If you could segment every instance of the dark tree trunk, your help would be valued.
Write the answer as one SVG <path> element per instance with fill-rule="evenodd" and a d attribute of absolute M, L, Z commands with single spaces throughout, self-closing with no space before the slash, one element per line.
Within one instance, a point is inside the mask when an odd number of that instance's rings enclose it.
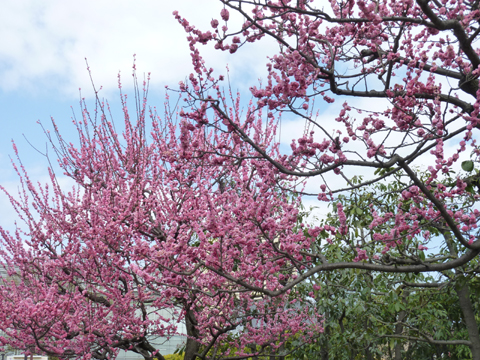
<path fill-rule="evenodd" d="M 286 357 L 280 355 L 284 352 L 285 347 L 283 343 L 278 349 L 276 352 L 276 355 L 272 354 L 270 357 L 270 360 L 284 360 L 285 358 Z"/>
<path fill-rule="evenodd" d="M 372 345 L 372 342 L 368 342 L 365 347 L 364 356 L 365 360 L 374 360 L 373 354 L 370 350 L 370 346 Z M 368 317 L 365 317 L 364 325 L 364 329 L 365 333 L 368 333 L 368 329 L 371 327 L 371 323 Z M 367 273 L 366 279 L 368 282 L 370 287 L 373 288 L 374 285 L 373 280 L 371 273 Z M 369 302 L 371 305 L 372 301 L 372 295 L 370 291 L 368 295 Z"/>
<path fill-rule="evenodd" d="M 475 319 L 475 315 L 469 294 L 468 284 L 461 282 L 455 286 L 455 290 L 459 298 L 459 302 L 463 317 L 471 344 L 470 347 L 472 355 L 472 360 L 480 360 L 480 336 L 477 323 Z M 449 251 L 451 255 L 458 257 L 457 250 L 456 252 L 450 232 L 444 234 Z M 456 269 L 455 272 L 458 275 L 462 274 L 460 270 Z"/>
<path fill-rule="evenodd" d="M 470 298 L 469 294 L 468 285 L 462 284 L 455 287 L 456 292 L 459 298 L 460 307 L 462 312 L 468 333 L 471 344 L 470 348 L 472 353 L 472 360 L 480 360 L 480 337 L 479 333 L 478 326 L 475 319 L 475 314 Z"/>
<path fill-rule="evenodd" d="M 365 352 L 365 360 L 374 360 L 373 355 L 370 350 L 370 347 L 371 343 L 369 343 L 366 345 Z M 367 317 L 367 319 L 365 321 L 365 332 L 367 332 L 369 327 L 370 326 L 371 326 L 370 322 Z"/>
<path fill-rule="evenodd" d="M 200 343 L 194 339 L 198 338 L 199 334 L 197 327 L 197 322 L 194 314 L 192 310 L 187 310 L 185 317 L 185 321 L 188 338 L 187 339 L 185 350 L 184 360 L 195 360 L 197 356 L 196 355 L 200 348 Z"/>
<path fill-rule="evenodd" d="M 257 344 L 253 343 L 254 344 L 250 344 L 249 347 L 251 351 L 252 354 L 257 352 Z M 254 360 L 258 360 L 258 356 L 252 356 L 251 359 Z"/>
<path fill-rule="evenodd" d="M 402 342 L 398 338 L 395 346 L 394 359 L 397 360 L 402 360 Z M 401 335 L 403 331 L 403 325 L 397 323 L 395 329 L 395 335 Z M 400 322 L 404 319 L 406 312 L 403 310 L 401 310 L 398 315 L 398 320 L 396 320 Z"/>
<path fill-rule="evenodd" d="M 328 325 L 327 327 L 326 325 L 324 333 L 325 334 L 324 338 L 325 340 L 323 345 L 322 343 L 321 352 L 321 360 L 329 360 L 329 355 L 328 342 L 330 330 Z M 325 314 L 325 317 L 327 321 L 328 314 Z"/>
<path fill-rule="evenodd" d="M 397 322 L 395 329 L 395 335 L 402 335 L 404 326 L 400 323 L 405 320 L 406 315 L 406 311 L 405 310 L 401 310 L 398 314 Z M 403 345 L 399 338 L 395 346 L 394 360 L 401 360 L 402 358 L 402 350 Z M 403 302 L 406 302 L 406 300 L 409 294 L 409 290 L 403 290 L 402 296 Z"/>
<path fill-rule="evenodd" d="M 369 348 L 367 347 L 365 350 L 365 359 L 368 360 L 374 360 L 373 356 Z"/>

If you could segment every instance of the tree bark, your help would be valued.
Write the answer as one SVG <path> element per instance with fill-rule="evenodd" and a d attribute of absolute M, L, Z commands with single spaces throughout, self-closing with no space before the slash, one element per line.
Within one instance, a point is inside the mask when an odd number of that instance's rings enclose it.
<path fill-rule="evenodd" d="M 398 315 L 397 322 L 395 329 L 395 335 L 401 335 L 403 331 L 403 325 L 400 323 L 403 322 L 406 316 L 406 312 L 405 310 L 401 310 Z M 402 343 L 399 339 L 395 346 L 395 350 L 394 357 L 395 360 L 401 360 L 402 358 Z M 403 302 L 406 302 L 406 298 L 408 297 L 409 293 L 409 291 L 404 289 L 402 295 Z"/>
<path fill-rule="evenodd" d="M 402 360 L 402 343 L 399 338 L 395 346 L 394 357 L 395 360 Z M 399 323 L 397 323 L 395 329 L 395 335 L 401 335 L 403 331 L 403 325 Z M 405 310 L 401 310 L 398 315 L 398 322 L 402 322 L 404 318 L 406 313 Z"/>
<path fill-rule="evenodd" d="M 192 310 L 188 309 L 185 315 L 185 321 L 188 338 L 187 338 L 185 350 L 184 360 L 195 360 L 197 356 L 196 355 L 199 351 L 200 347 L 200 343 L 194 339 L 198 339 L 199 333 L 197 327 L 197 322 L 194 314 Z"/>
<path fill-rule="evenodd" d="M 475 318 L 475 313 L 470 299 L 468 285 L 463 283 L 462 285 L 456 286 L 455 290 L 459 298 L 460 307 L 462 312 L 468 333 L 471 344 L 470 348 L 472 353 L 472 360 L 480 360 L 480 336 L 477 324 Z"/>
<path fill-rule="evenodd" d="M 372 352 L 371 354 L 370 347 L 371 343 L 369 343 L 366 345 L 365 352 L 365 359 L 368 360 L 374 360 L 373 357 Z M 366 318 L 365 323 L 365 331 L 366 333 L 369 327 L 370 326 L 371 326 L 370 322 L 368 318 Z"/>
<path fill-rule="evenodd" d="M 277 355 L 272 354 L 270 357 L 270 360 L 285 360 L 285 357 L 280 355 L 284 352 L 285 348 L 285 345 L 283 344 L 276 350 Z"/>
<path fill-rule="evenodd" d="M 459 303 L 468 334 L 471 343 L 470 348 L 472 355 L 472 360 L 480 360 L 480 336 L 477 323 L 475 319 L 475 315 L 469 294 L 468 284 L 461 282 L 455 286 L 455 290 L 459 299 Z M 452 238 L 450 233 L 444 233 L 444 234 L 449 251 L 453 256 L 458 257 L 457 251 L 455 249 Z M 461 274 L 461 270 L 455 269 L 456 275 Z"/>
<path fill-rule="evenodd" d="M 329 326 L 326 326 L 324 331 L 325 337 L 325 341 L 321 348 L 321 360 L 329 360 L 329 354 L 328 343 L 329 335 L 330 331 Z M 328 318 L 328 313 L 326 313 L 325 315 L 325 319 L 327 322 Z"/>
<path fill-rule="evenodd" d="M 253 343 L 249 345 L 250 351 L 251 349 L 252 354 L 257 352 L 257 344 L 255 343 Z M 258 360 L 258 356 L 252 356 L 251 360 Z"/>

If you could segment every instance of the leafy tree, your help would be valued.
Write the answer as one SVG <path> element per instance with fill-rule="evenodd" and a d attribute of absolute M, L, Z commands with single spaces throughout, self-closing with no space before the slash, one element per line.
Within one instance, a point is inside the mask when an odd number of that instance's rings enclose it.
<path fill-rule="evenodd" d="M 468 344 L 473 359 L 480 359 L 480 342 L 468 285 L 478 271 L 478 165 L 480 151 L 475 136 L 479 127 L 479 13 L 477 1 L 330 1 L 330 9 L 324 10 L 326 4 L 307 1 L 220 0 L 225 6 L 208 31 L 197 29 L 177 13 L 173 14 L 188 33 L 194 71 L 178 88 L 185 107 L 166 111 L 163 121 L 151 113 L 152 131 L 148 137 L 146 98 L 136 102 L 137 120 L 131 123 L 125 104 L 125 127 L 121 136 L 107 119 L 101 102 L 96 110 L 99 118 L 89 119 L 86 109 L 78 122 L 79 146 L 64 141 L 57 130 L 60 167 L 78 186 L 70 192 L 63 192 L 51 171 L 51 188 L 33 185 L 22 167 L 18 167 L 23 186 L 19 199 L 10 199 L 26 224 L 26 232 L 2 233 L 2 258 L 17 282 L 4 282 L 0 290 L 1 326 L 8 336 L 0 341 L 64 357 L 113 358 L 118 348 L 132 348 L 148 359 L 158 355 L 148 340 L 148 335 L 165 336 L 175 332 L 175 321 L 184 317 L 189 337 L 184 358 L 242 358 L 265 355 L 281 357 L 288 355 L 288 339 L 302 344 L 317 338 L 322 332 L 319 316 L 304 298 L 292 298 L 297 288 L 317 277 L 332 276 L 332 281 L 348 281 L 350 269 L 392 275 L 381 287 L 391 286 L 396 279 L 434 271 L 452 279 L 469 338 Z M 209 68 L 202 58 L 198 45 L 212 43 L 218 50 L 233 52 L 268 37 L 279 43 L 279 51 L 268 59 L 266 85 L 252 86 L 253 101 L 242 112 L 239 97 L 226 96 L 221 85 L 222 77 Z M 319 200 L 336 204 L 335 215 L 322 224 L 297 224 L 301 198 L 291 194 L 310 195 L 303 191 L 308 180 L 317 181 L 313 194 Z M 306 120 L 306 132 L 285 151 L 275 139 L 283 116 Z M 343 101 L 334 125 L 313 114 L 322 102 Z M 347 208 L 345 201 L 353 190 L 363 191 L 375 183 L 380 192 Z M 169 327 L 149 316 L 147 304 L 154 312 L 160 309 L 181 309 Z M 397 294 L 394 334 L 403 336 L 406 327 L 398 297 L 418 296 L 410 291 Z M 433 237 L 442 239 L 438 251 L 426 256 L 424 250 Z M 229 343 L 240 351 L 231 356 L 221 345 Z M 237 29 L 229 16 L 243 16 L 243 24 Z M 361 170 L 364 176 L 358 183 L 348 179 Z M 357 98 L 375 100 L 374 106 L 353 101 Z M 446 176 L 463 159 L 462 171 Z M 468 161 L 466 147 L 471 146 L 471 157 Z M 243 336 L 231 335 L 236 328 Z M 425 174 L 418 166 L 428 166 Z"/>
<path fill-rule="evenodd" d="M 478 264 L 478 260 L 471 264 L 474 268 L 465 267 L 458 273 L 451 272 L 423 274 L 389 274 L 356 269 L 346 269 L 320 274 L 314 278 L 315 288 L 311 282 L 306 282 L 299 287 L 296 296 L 307 297 L 316 302 L 319 312 L 323 314 L 325 331 L 317 344 L 308 345 L 295 353 L 298 358 L 320 358 L 353 359 L 357 357 L 368 359 L 385 358 L 399 359 L 408 358 L 470 358 L 471 343 L 468 339 L 477 335 L 469 334 L 468 321 L 474 322 L 478 329 L 478 298 L 477 277 L 470 274 Z M 352 191 L 351 196 L 340 198 L 350 228 L 352 233 L 362 233 L 363 239 L 373 236 L 365 227 L 364 221 L 371 222 L 371 211 L 362 211 L 371 203 L 373 208 L 380 204 L 395 204 L 396 200 L 393 196 L 395 189 L 403 186 L 401 176 L 391 184 L 377 184 L 367 188 Z M 331 243 L 325 249 L 324 253 L 328 261 L 351 261 L 355 253 L 345 248 L 341 239 L 337 237 L 328 239 Z M 327 215 L 324 220 L 328 224 L 339 225 L 335 210 Z M 389 252 L 389 256 L 401 256 L 404 249 L 403 243 Z M 427 262 L 430 256 L 423 254 L 417 251 Z M 353 178 L 353 184 L 362 180 L 358 178 Z M 471 306 L 472 312 L 464 311 Z M 449 253 L 447 248 L 442 252 Z"/>

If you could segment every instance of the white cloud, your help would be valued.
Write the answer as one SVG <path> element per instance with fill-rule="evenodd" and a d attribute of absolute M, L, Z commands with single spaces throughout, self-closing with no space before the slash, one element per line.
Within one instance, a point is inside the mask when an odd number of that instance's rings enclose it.
<path fill-rule="evenodd" d="M 117 99 L 112 93 L 116 91 L 118 70 L 122 71 L 124 85 L 129 87 L 133 54 L 137 54 L 137 67 L 140 73 L 152 71 L 152 86 L 169 85 L 173 87 L 192 71 L 186 33 L 171 13 L 176 10 L 192 24 L 204 30 L 210 29 L 209 21 L 213 18 L 219 18 L 221 3 L 217 0 L 184 0 L 180 1 L 156 0 L 118 0 L 114 2 L 105 0 L 85 0 L 80 2 L 55 0 L 16 0 L 4 2 L 0 15 L 0 75 L 2 79 L 0 87 L 4 92 L 15 90 L 34 94 L 51 92 L 67 98 L 77 98 L 78 87 L 82 87 L 84 96 L 92 95 L 91 87 L 84 59 L 88 58 L 95 84 L 105 89 L 104 96 Z M 260 43 L 250 44 L 232 56 L 227 53 L 213 50 L 211 46 L 199 46 L 208 66 L 221 73 L 225 73 L 225 65 L 229 64 L 234 92 L 238 87 L 246 100 L 248 86 L 256 85 L 258 77 L 265 77 L 266 55 L 276 53 L 276 44 L 264 38 Z M 317 120 L 333 135 L 334 129 L 344 130 L 335 120 L 343 102 L 343 97 L 325 109 Z M 283 145 L 289 146 L 291 139 L 300 137 L 304 130 L 304 121 L 285 117 L 281 127 Z M 354 106 L 376 110 L 384 109 L 385 103 L 376 99 L 358 99 L 350 98 L 349 103 Z M 308 182 L 306 191 L 318 193 L 321 180 L 317 178 Z M 344 182 L 336 175 L 331 174 L 327 181 L 341 188 Z M 367 174 L 367 169 L 355 168 L 345 173 L 347 177 L 360 174 Z M 347 146 L 351 149 L 362 148 L 359 143 L 350 142 Z M 152 99 L 160 110 L 164 99 Z M 316 137 L 319 141 L 326 136 L 317 130 Z M 427 155 L 428 160 L 425 164 L 433 164 L 432 157 Z M 8 160 L 0 158 L 0 163 L 9 165 Z M 238 25 L 240 20 L 233 18 L 234 23 Z M 358 115 L 360 122 L 364 115 Z"/>
<path fill-rule="evenodd" d="M 150 0 L 128 1 L 87 0 L 78 2 L 55 0 L 18 0 L 4 3 L 0 15 L 0 73 L 2 80 L 0 87 L 3 91 L 23 89 L 35 93 L 49 91 L 59 91 L 61 95 L 76 96 L 79 87 L 90 90 L 91 87 L 84 59 L 88 58 L 95 82 L 98 86 L 102 85 L 106 91 L 116 89 L 118 71 L 122 70 L 124 83 L 129 82 L 134 53 L 137 55 L 137 67 L 140 73 L 152 71 L 152 82 L 174 86 L 192 71 L 186 32 L 171 13 L 176 10 L 192 24 L 203 30 L 210 29 L 209 21 L 214 17 L 219 18 L 221 3 L 215 0 L 184 0 L 176 2 L 166 0 L 154 1 Z M 215 51 L 209 46 L 201 48 L 208 65 L 224 73 L 226 63 L 230 62 L 232 75 L 236 75 L 236 64 L 244 77 L 246 51 L 255 51 L 258 56 L 266 55 L 265 44 L 240 52 L 231 58 L 228 53 Z M 248 63 L 248 76 L 258 77 L 264 68 L 264 60 L 254 63 Z M 238 25 L 239 19 L 232 19 Z"/>

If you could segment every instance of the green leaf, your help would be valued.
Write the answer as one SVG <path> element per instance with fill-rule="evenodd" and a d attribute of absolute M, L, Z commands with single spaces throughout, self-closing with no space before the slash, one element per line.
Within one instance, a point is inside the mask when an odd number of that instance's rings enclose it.
<path fill-rule="evenodd" d="M 469 185 L 465 188 L 465 192 L 466 191 L 469 193 L 474 194 L 474 189 L 471 183 L 470 185 Z"/>
<path fill-rule="evenodd" d="M 390 347 L 392 350 L 395 346 L 395 341 L 392 337 L 390 340 Z"/>
<path fill-rule="evenodd" d="M 463 170 L 469 172 L 473 171 L 474 167 L 474 165 L 473 161 L 469 160 L 462 162 L 461 166 Z"/>
<path fill-rule="evenodd" d="M 422 261 L 426 260 L 425 259 L 425 255 L 424 251 L 419 251 L 419 256 Z"/>

